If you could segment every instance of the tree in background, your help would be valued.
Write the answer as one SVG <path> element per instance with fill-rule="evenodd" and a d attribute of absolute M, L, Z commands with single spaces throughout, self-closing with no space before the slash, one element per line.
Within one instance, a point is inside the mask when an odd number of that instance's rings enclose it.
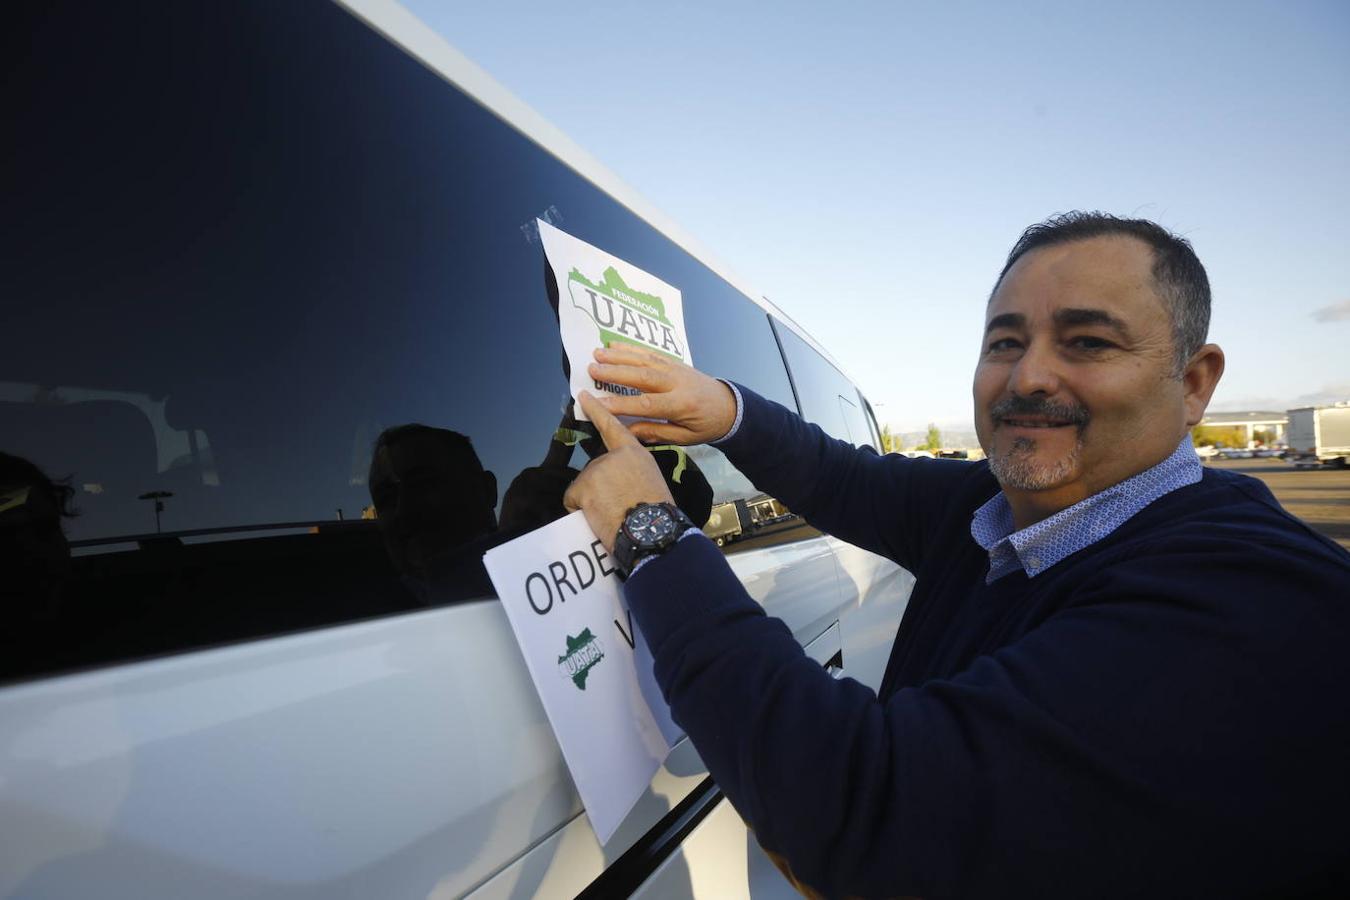
<path fill-rule="evenodd" d="M 1247 444 L 1247 432 L 1244 426 L 1195 426 L 1192 431 L 1193 441 L 1196 446 L 1219 445 L 1232 448 L 1245 448 Z"/>
<path fill-rule="evenodd" d="M 927 428 L 927 437 L 925 443 L 920 445 L 915 449 L 928 450 L 932 452 L 936 452 L 942 448 L 942 443 L 940 431 L 935 424 L 930 422 Z"/>
<path fill-rule="evenodd" d="M 889 425 L 884 425 L 881 431 L 882 453 L 900 452 L 903 448 L 903 442 L 898 434 L 893 433 Z"/>

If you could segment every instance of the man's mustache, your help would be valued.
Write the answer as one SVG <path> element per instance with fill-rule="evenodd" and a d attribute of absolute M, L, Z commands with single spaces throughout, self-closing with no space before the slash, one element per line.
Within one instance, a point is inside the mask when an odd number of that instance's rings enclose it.
<path fill-rule="evenodd" d="M 1022 416 L 1037 416 L 1056 421 L 1063 421 L 1081 428 L 1087 425 L 1091 417 L 1085 406 L 1061 404 L 1045 398 L 1027 397 L 1015 395 L 1010 395 L 996 402 L 989 410 L 997 428 L 1004 419 Z"/>

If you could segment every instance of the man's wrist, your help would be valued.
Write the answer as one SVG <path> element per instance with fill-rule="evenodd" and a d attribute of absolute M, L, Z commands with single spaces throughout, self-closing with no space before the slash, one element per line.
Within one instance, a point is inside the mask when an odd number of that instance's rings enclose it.
<path fill-rule="evenodd" d="M 660 558 L 661 554 L 653 554 L 639 559 L 627 577 L 631 579 L 640 570 L 650 563 L 655 561 Z M 696 535 L 704 537 L 706 540 L 706 536 L 699 528 L 695 527 L 687 530 L 678 537 L 675 542 L 677 544 L 686 539 Z"/>
<path fill-rule="evenodd" d="M 648 502 L 639 503 L 628 510 L 617 529 L 611 554 L 621 578 L 629 577 L 640 562 L 655 555 L 659 555 L 675 545 L 682 534 L 696 527 L 686 514 L 672 501 L 654 503 Z"/>
<path fill-rule="evenodd" d="M 744 406 L 743 399 L 739 390 L 735 384 L 728 380 L 718 379 L 730 389 L 735 403 L 735 415 L 731 426 L 727 432 L 717 439 L 708 441 L 709 445 L 716 446 L 733 438 L 739 429 L 742 421 Z"/>

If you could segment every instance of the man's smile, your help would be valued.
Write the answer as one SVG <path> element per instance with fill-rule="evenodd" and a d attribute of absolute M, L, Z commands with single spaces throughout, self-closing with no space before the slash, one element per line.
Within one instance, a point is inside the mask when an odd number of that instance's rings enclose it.
<path fill-rule="evenodd" d="M 1023 416 L 1015 418 L 1007 417 L 998 420 L 998 427 L 1007 426 L 1018 428 L 1033 428 L 1044 429 L 1076 426 L 1076 422 L 1066 419 L 1054 419 L 1042 417 L 1034 417 Z"/>
<path fill-rule="evenodd" d="M 990 418 L 996 431 L 1004 429 L 1044 431 L 1067 428 L 1084 429 L 1091 417 L 1083 405 L 1058 402 L 1040 397 L 1029 397 L 1010 395 L 993 404 L 990 410 Z"/>

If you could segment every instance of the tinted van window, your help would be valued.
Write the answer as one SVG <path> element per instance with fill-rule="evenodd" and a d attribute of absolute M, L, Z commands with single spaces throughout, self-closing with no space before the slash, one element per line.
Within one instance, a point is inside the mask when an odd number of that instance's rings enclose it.
<path fill-rule="evenodd" d="M 562 164 L 336 6 L 322 0 L 279 4 L 257 0 L 221 8 L 168 2 L 134 9 L 47 4 L 10 28 L 24 37 L 22 52 L 7 56 L 4 88 L 11 138 L 4 180 L 3 245 L 23 249 L 0 270 L 8 348 L 0 362 L 0 547 L 10 571 L 5 609 L 15 611 L 5 678 L 154 654 L 493 595 L 479 560 L 488 546 L 561 515 L 560 492 L 587 454 L 552 439 L 568 413 L 557 326 L 545 290 L 545 260 L 532 222 L 539 216 L 680 288 L 696 363 L 792 406 L 792 393 L 767 316 L 718 276 Z M 713 450 L 690 451 L 715 503 L 754 497 L 753 488 Z"/>
<path fill-rule="evenodd" d="M 804 418 L 818 425 L 832 436 L 852 443 L 856 446 L 870 446 L 876 450 L 876 439 L 869 424 L 863 399 L 857 390 L 844 375 L 791 329 L 775 322 L 775 329 L 779 337 L 801 407 L 801 413 Z"/>

